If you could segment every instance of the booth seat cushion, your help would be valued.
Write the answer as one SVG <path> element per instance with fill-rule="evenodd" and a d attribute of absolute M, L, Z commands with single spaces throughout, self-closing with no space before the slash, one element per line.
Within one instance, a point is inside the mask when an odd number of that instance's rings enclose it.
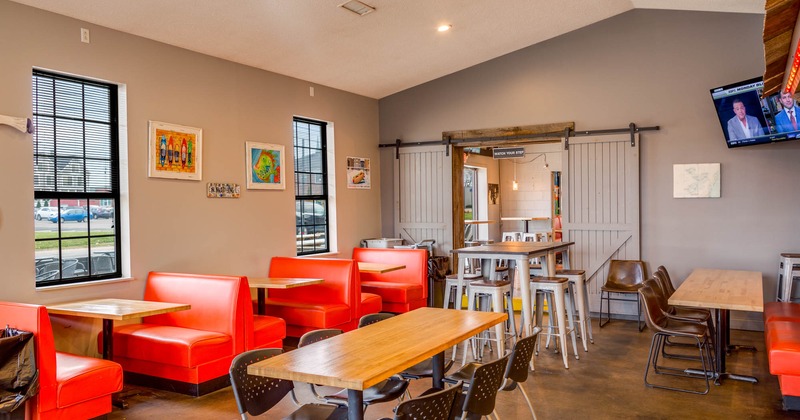
<path fill-rule="evenodd" d="M 387 302 L 407 302 L 417 300 L 424 299 L 424 291 L 422 286 L 418 284 L 386 282 L 380 281 L 362 281 L 361 288 L 363 292 L 378 294 Z"/>
<path fill-rule="evenodd" d="M 131 324 L 114 328 L 114 355 L 128 358 L 137 359 L 185 367 L 193 367 L 231 355 L 234 351 L 231 336 L 217 332 L 192 329 L 165 325 L 143 324 Z"/>
<path fill-rule="evenodd" d="M 360 316 L 381 312 L 383 306 L 381 296 L 371 293 L 361 292 L 361 312 Z"/>
<path fill-rule="evenodd" d="M 282 341 L 286 336 L 286 324 L 283 318 L 277 318 L 279 317 L 255 315 L 253 318 L 254 330 L 254 341 L 259 348 L 276 347 L 282 347 Z"/>
<path fill-rule="evenodd" d="M 285 320 L 287 324 L 309 327 L 324 328 L 331 328 L 351 321 L 351 306 L 340 303 L 306 303 L 298 301 L 273 298 L 266 299 L 266 314 L 270 316 L 281 318 Z"/>
<path fill-rule="evenodd" d="M 56 352 L 56 363 L 58 367 L 56 374 L 56 380 L 58 384 L 57 400 L 56 405 L 61 408 L 89 401 L 95 399 L 98 395 L 114 393 L 122 389 L 122 368 L 117 364 L 106 360 L 60 352 Z"/>
<path fill-rule="evenodd" d="M 774 375 L 800 375 L 800 322 L 794 321 L 776 321 L 768 322 L 765 326 L 765 336 L 766 346 L 768 353 L 770 373 Z"/>
<path fill-rule="evenodd" d="M 767 302 L 764 306 L 764 312 L 763 314 L 765 323 L 768 323 L 774 320 L 781 320 L 792 321 L 800 323 L 800 304 L 784 302 Z"/>

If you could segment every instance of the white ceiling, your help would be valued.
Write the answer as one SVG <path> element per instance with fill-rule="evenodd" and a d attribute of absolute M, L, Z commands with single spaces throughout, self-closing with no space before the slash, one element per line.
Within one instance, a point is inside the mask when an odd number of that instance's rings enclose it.
<path fill-rule="evenodd" d="M 577 29 L 635 8 L 645 8 L 748 13 L 764 13 L 764 0 L 401 0 L 362 0 L 377 10 L 362 17 L 336 6 L 347 0 L 66 0 L 13 0 L 20 3 L 213 56 L 374 98 L 380 98 Z M 440 24 L 451 24 L 453 29 L 443 34 L 435 31 Z"/>

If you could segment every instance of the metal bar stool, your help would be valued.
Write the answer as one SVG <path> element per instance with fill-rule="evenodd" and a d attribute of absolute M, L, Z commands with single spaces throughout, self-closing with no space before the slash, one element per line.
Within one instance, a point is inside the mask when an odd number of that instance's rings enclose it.
<path fill-rule="evenodd" d="M 513 304 L 509 298 L 509 306 L 504 305 L 504 298 L 511 293 L 511 281 L 507 280 L 489 280 L 481 279 L 470 283 L 468 289 L 468 310 L 489 310 L 489 305 L 478 305 L 478 302 L 483 296 L 492 298 L 490 304 L 492 311 L 500 313 L 510 310 L 509 317 L 513 317 Z M 498 342 L 498 355 L 503 355 L 505 352 L 505 341 L 510 338 L 513 342 L 516 337 L 516 330 L 514 324 L 511 324 L 514 329 L 508 334 L 506 334 L 505 325 L 502 323 L 494 326 L 495 338 L 473 338 L 470 342 L 494 340 Z M 466 355 L 467 349 L 465 346 L 464 355 L 464 360 L 462 364 L 466 364 Z M 474 346 L 474 348 L 479 348 L 479 346 Z"/>
<path fill-rule="evenodd" d="M 792 296 L 795 273 L 800 274 L 800 254 L 794 253 L 781 253 L 776 295 L 776 300 L 780 302 L 791 302 Z"/>
<path fill-rule="evenodd" d="M 571 338 L 576 359 L 580 359 L 577 352 L 577 345 L 572 314 L 572 299 L 566 300 L 566 292 L 569 286 L 569 280 L 565 277 L 546 277 L 532 276 L 530 279 L 531 297 L 536 299 L 536 325 L 542 327 L 543 332 L 539 334 L 554 335 L 559 336 L 562 356 L 565 367 L 568 369 L 567 346 L 567 335 L 571 333 Z M 556 323 L 550 322 L 551 326 L 542 326 L 542 311 L 541 296 L 536 292 L 540 290 L 546 292 L 551 292 L 553 297 L 552 302 L 548 302 L 548 306 L 552 305 L 556 315 Z M 569 302 L 569 311 L 567 311 L 567 302 Z M 569 319 L 569 325 L 567 325 L 567 315 Z"/>
<path fill-rule="evenodd" d="M 592 344 L 594 344 L 592 333 L 591 321 L 589 317 L 588 296 L 587 286 L 585 280 L 585 270 L 570 270 L 562 269 L 556 271 L 556 276 L 565 277 L 569 280 L 570 286 L 569 293 L 575 297 L 574 302 L 578 312 L 580 334 L 584 350 L 588 352 L 587 337 Z"/>

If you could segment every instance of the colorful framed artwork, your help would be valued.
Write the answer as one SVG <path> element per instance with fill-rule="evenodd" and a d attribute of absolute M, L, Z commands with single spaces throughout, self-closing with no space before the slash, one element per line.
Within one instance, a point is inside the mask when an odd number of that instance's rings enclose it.
<path fill-rule="evenodd" d="M 198 181 L 202 179 L 202 129 L 154 121 L 149 121 L 148 177 L 165 178 Z"/>
<path fill-rule="evenodd" d="M 283 145 L 253 142 L 246 142 L 246 166 L 247 170 L 246 181 L 246 189 L 264 189 L 285 190 L 285 180 L 283 172 L 283 166 L 285 159 L 285 149 Z"/>
<path fill-rule="evenodd" d="M 352 157 L 347 157 L 347 189 L 371 189 L 370 163 L 370 159 L 366 158 Z"/>
<path fill-rule="evenodd" d="M 207 198 L 240 198 L 240 185 L 235 183 L 207 183 Z"/>

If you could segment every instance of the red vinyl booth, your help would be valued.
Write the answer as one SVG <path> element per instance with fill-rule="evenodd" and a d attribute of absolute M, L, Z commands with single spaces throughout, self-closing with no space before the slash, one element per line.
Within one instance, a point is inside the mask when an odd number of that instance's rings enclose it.
<path fill-rule="evenodd" d="M 800 410 L 800 304 L 785 302 L 767 302 L 764 307 L 764 313 L 765 329 L 764 334 L 768 356 L 769 368 L 771 374 L 778 376 L 779 383 L 785 409 Z"/>
<path fill-rule="evenodd" d="M 381 296 L 383 304 L 382 310 L 387 312 L 400 313 L 407 312 L 417 308 L 426 306 L 428 294 L 428 276 L 427 251 L 422 249 L 354 248 L 353 253 L 353 259 L 358 262 L 387 263 L 405 265 L 406 268 L 385 273 L 360 273 L 361 279 L 361 291 L 371 293 Z"/>
<path fill-rule="evenodd" d="M 286 324 L 283 319 L 271 316 L 263 315 L 254 315 L 253 308 L 250 303 L 252 299 L 251 291 L 246 276 L 240 284 L 240 306 L 244 311 L 246 349 L 249 350 L 267 348 L 283 348 L 283 340 L 286 336 Z"/>
<path fill-rule="evenodd" d="M 270 289 L 266 301 L 266 314 L 286 320 L 287 336 L 299 337 L 306 332 L 323 328 L 336 328 L 348 331 L 356 328 L 361 311 L 361 299 L 358 272 L 354 260 L 286 257 L 272 257 L 268 277 L 285 278 L 323 278 L 325 283 L 286 289 Z"/>
<path fill-rule="evenodd" d="M 112 411 L 111 402 L 111 394 L 122 390 L 123 372 L 119 364 L 111 361 L 56 351 L 50 320 L 45 306 L 5 302 L 0 302 L 0 322 L 21 330 L 33 332 L 34 337 L 37 367 L 39 371 L 39 393 L 27 402 L 26 411 L 26 419 L 86 419 L 104 415 Z"/>
<path fill-rule="evenodd" d="M 125 372 L 125 382 L 197 396 L 203 395 L 229 385 L 228 371 L 233 357 L 247 349 L 247 342 L 254 333 L 252 322 L 248 328 L 245 320 L 252 319 L 248 287 L 246 277 L 152 272 L 148 276 L 143 300 L 191 304 L 191 309 L 146 317 L 138 324 L 121 325 L 114 328 L 113 359 L 121 364 Z"/>

